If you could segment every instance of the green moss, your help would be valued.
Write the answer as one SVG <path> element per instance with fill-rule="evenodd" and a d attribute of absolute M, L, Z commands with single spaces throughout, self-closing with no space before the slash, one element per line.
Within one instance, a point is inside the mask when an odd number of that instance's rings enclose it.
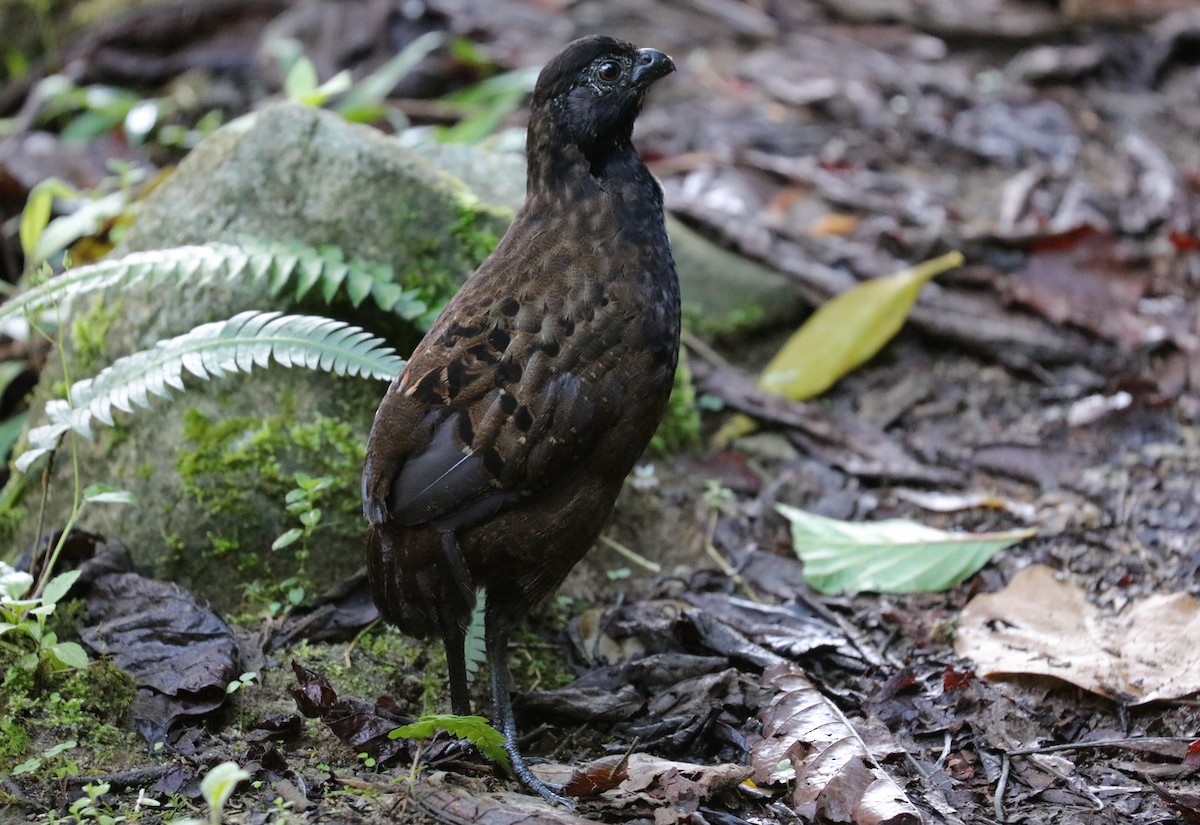
<path fill-rule="evenodd" d="M 668 455 L 698 449 L 701 443 L 699 414 L 696 405 L 694 389 L 685 351 L 681 351 L 679 361 L 667 410 L 661 423 L 650 444 L 650 451 L 657 455 Z"/>
<path fill-rule="evenodd" d="M 323 516 L 315 544 L 331 549 L 351 542 L 356 548 L 361 540 L 361 512 L 357 495 L 346 495 L 346 491 L 357 491 L 365 453 L 365 442 L 358 430 L 344 420 L 320 415 L 308 421 L 295 420 L 295 400 L 286 394 L 279 399 L 276 414 L 262 417 L 240 416 L 218 421 L 193 408 L 184 413 L 184 443 L 175 460 L 184 495 L 202 506 L 207 516 L 208 558 L 240 576 L 244 586 L 269 602 L 275 591 L 271 586 L 254 586 L 254 576 L 269 577 L 272 583 L 298 575 L 300 585 L 311 592 L 312 586 L 304 577 L 308 548 L 298 544 L 277 552 L 265 552 L 259 537 L 264 527 L 277 535 L 294 526 L 284 508 L 285 496 L 296 486 L 295 472 L 331 477 L 335 482 L 319 501 Z M 272 504 L 264 509 L 264 499 Z"/>
<path fill-rule="evenodd" d="M 449 228 L 449 238 L 445 240 L 429 238 L 409 244 L 409 257 L 415 263 L 402 274 L 402 284 L 405 289 L 416 290 L 419 296 L 429 307 L 429 311 L 416 322 L 419 327 L 428 328 L 468 275 L 476 269 L 498 244 L 504 228 L 511 221 L 512 215 L 506 210 L 488 207 L 472 196 L 465 196 L 458 199 L 457 216 Z M 462 266 L 447 268 L 446 249 L 453 249 Z M 419 214 L 409 218 L 415 222 L 422 220 Z"/>
<path fill-rule="evenodd" d="M 55 744 L 69 740 L 77 740 L 80 749 L 93 755 L 94 761 L 110 763 L 122 754 L 131 752 L 136 735 L 117 727 L 136 694 L 136 682 L 108 660 L 94 661 L 88 668 L 44 677 L 40 685 L 32 671 L 16 666 L 17 649 L 6 645 L 0 652 L 0 665 L 6 673 L 0 687 L 0 755 L 0 774 L 8 773 L 14 765 L 36 756 Z M 46 760 L 39 769 L 49 776 L 56 766 L 55 760 Z M 65 753 L 59 760 L 76 757 Z"/>
<path fill-rule="evenodd" d="M 113 323 L 123 315 L 124 301 L 118 298 L 109 305 L 102 298 L 94 301 L 89 311 L 74 318 L 71 325 L 71 345 L 73 352 L 73 371 L 81 374 L 71 376 L 75 380 L 93 375 L 108 364 L 106 339 Z"/>
<path fill-rule="evenodd" d="M 448 706 L 447 667 L 441 643 L 422 642 L 405 636 L 392 628 L 380 625 L 360 638 L 349 654 L 352 666 L 348 667 L 346 645 L 302 644 L 292 652 L 292 658 L 329 679 L 341 697 L 351 696 L 367 699 L 386 694 L 396 699 L 413 716 L 445 711 Z"/>
<path fill-rule="evenodd" d="M 485 208 L 477 199 L 464 197 L 460 201 L 458 218 L 450 225 L 450 236 L 453 243 L 477 266 L 489 255 L 499 242 L 500 238 L 496 228 L 498 219 L 511 219 L 511 215 L 507 215 L 497 210 Z"/>
<path fill-rule="evenodd" d="M 702 338 L 709 339 L 716 339 L 736 336 L 750 330 L 756 329 L 763 324 L 766 314 L 762 306 L 754 304 L 739 307 L 719 316 L 714 315 L 711 311 L 707 312 L 700 306 L 696 304 L 685 303 L 682 310 L 682 317 L 684 328 Z"/>

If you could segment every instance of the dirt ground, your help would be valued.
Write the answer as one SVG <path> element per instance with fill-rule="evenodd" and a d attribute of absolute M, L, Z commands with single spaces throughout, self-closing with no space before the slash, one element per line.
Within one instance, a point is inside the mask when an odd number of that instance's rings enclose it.
<path fill-rule="evenodd" d="M 1200 708 L 1194 692 L 1146 702 L 1120 689 L 1085 689 L 1032 668 L 990 677 L 955 640 L 968 602 L 1043 564 L 1105 615 L 1118 615 L 1156 594 L 1200 594 L 1200 93 L 1200 13 L 1166 3 L 1094 4 L 1001 2 L 878 4 L 717 0 L 641 3 L 499 1 L 491 4 L 430 2 L 419 21 L 479 38 L 505 67 L 537 64 L 573 35 L 603 30 L 670 51 L 681 69 L 648 104 L 635 139 L 663 183 L 669 209 L 707 236 L 785 275 L 809 303 L 954 248 L 968 263 L 927 286 L 904 331 L 881 353 L 810 405 L 764 400 L 751 379 L 795 326 L 691 343 L 689 354 L 708 438 L 738 409 L 756 414 L 763 429 L 728 446 L 655 461 L 624 491 L 617 521 L 513 650 L 527 752 L 574 768 L 626 752 L 707 766 L 709 773 L 631 761 L 644 785 L 580 800 L 573 815 L 512 792 L 479 755 L 437 738 L 420 753 L 428 764 L 410 784 L 414 750 L 381 742 L 377 720 L 418 713 L 436 694 L 440 652 L 410 645 L 377 625 L 353 642 L 270 643 L 280 626 L 238 628 L 243 668 L 262 677 L 205 720 L 175 728 L 171 753 L 122 753 L 116 764 L 86 763 L 84 775 L 111 781 L 110 810 L 146 822 L 158 815 L 131 811 L 139 787 L 179 801 L 166 821 L 197 802 L 204 769 L 229 758 L 249 769 L 253 782 L 227 808 L 227 822 L 519 822 L 790 823 L 794 822 L 1157 823 L 1200 821 L 1196 779 Z M 979 572 L 945 593 L 820 595 L 806 586 L 779 503 L 854 522 L 905 517 L 939 528 L 983 532 L 1035 527 L 1038 535 L 1000 552 Z M 872 819 L 862 784 L 849 791 L 815 769 L 805 777 L 825 790 L 806 803 L 796 782 L 744 782 L 791 668 L 799 670 L 911 804 L 912 813 Z M 80 777 L 40 786 L 8 778 L 2 821 L 47 821 L 79 794 Z M 298 717 L 292 660 L 329 679 L 361 740 L 330 721 L 334 699 L 309 683 L 325 721 Z M 309 50 L 337 65 L 351 49 L 326 33 Z M 811 738 L 786 754 L 794 767 L 826 746 Z M 362 609 L 360 587 L 332 598 L 333 610 Z M 657 569 L 620 555 L 613 544 L 633 550 Z M 87 51 L 95 69 L 109 41 Z"/>

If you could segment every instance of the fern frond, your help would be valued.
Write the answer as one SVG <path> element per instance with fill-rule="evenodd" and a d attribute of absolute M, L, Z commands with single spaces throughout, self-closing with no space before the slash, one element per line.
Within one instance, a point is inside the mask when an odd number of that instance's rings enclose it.
<path fill-rule="evenodd" d="M 29 431 L 30 449 L 16 460 L 17 470 L 25 471 L 39 456 L 55 448 L 60 437 L 70 430 L 91 440 L 93 420 L 113 427 L 113 408 L 132 413 L 135 407 L 150 408 L 151 395 L 171 399 L 171 389 L 184 390 L 184 371 L 205 380 L 231 373 L 250 372 L 254 366 L 267 366 L 272 359 L 286 367 L 301 366 L 337 374 L 391 380 L 406 363 L 378 337 L 347 323 L 316 316 L 283 315 L 278 312 L 246 311 L 227 320 L 202 325 L 181 336 L 158 342 L 154 347 L 119 359 L 92 378 L 80 380 L 71 386 L 68 399 L 51 400 L 44 408 L 50 423 Z"/>
<path fill-rule="evenodd" d="M 312 248 L 301 244 L 245 240 L 239 245 L 219 243 L 137 252 L 70 270 L 14 296 L 0 306 L 0 324 L 58 306 L 66 306 L 79 297 L 113 287 L 128 288 L 132 286 L 153 289 L 165 283 L 184 287 L 242 279 L 265 283 L 270 295 L 277 296 L 291 284 L 297 301 L 317 287 L 327 304 L 342 290 L 356 308 L 369 296 L 381 309 L 411 321 L 419 320 L 429 309 L 419 290 L 405 290 L 394 282 L 392 269 L 385 265 L 371 265 L 359 260 L 344 261 L 337 247 Z"/>

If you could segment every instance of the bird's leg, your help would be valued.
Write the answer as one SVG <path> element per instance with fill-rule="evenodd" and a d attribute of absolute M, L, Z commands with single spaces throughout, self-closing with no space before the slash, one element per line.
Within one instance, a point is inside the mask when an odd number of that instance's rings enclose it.
<path fill-rule="evenodd" d="M 472 714 L 467 676 L 465 653 L 465 637 L 467 629 L 464 619 L 468 620 L 474 605 L 475 594 L 461 550 L 452 531 L 441 532 L 443 552 L 449 577 L 440 613 L 443 640 L 445 648 L 450 686 L 452 713 L 463 716 Z"/>
<path fill-rule="evenodd" d="M 507 661 L 507 648 L 513 619 L 509 611 L 504 608 L 502 600 L 497 597 L 494 604 L 490 591 L 485 617 L 485 638 L 487 658 L 490 672 L 494 720 L 495 725 L 505 738 L 505 749 L 510 758 L 515 776 L 526 788 L 552 803 L 569 808 L 574 808 L 568 800 L 559 795 L 560 787 L 550 786 L 533 775 L 518 749 L 516 728 L 511 699 L 511 681 Z"/>

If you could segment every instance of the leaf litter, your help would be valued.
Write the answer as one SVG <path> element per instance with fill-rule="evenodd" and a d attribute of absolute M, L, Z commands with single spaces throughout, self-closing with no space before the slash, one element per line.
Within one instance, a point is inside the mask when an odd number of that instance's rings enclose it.
<path fill-rule="evenodd" d="M 858 723 L 860 711 L 879 717 L 908 756 L 878 758 L 932 821 L 993 819 L 992 797 L 999 796 L 1009 819 L 1048 822 L 1151 821 L 1196 810 L 1186 791 L 1141 782 L 1144 770 L 1180 768 L 1181 753 L 1148 751 L 1139 765 L 1080 754 L 1011 761 L 1007 784 L 1000 782 L 1006 751 L 1068 745 L 1117 734 L 1195 737 L 1195 711 L 1174 702 L 1134 705 L 1122 716 L 1108 701 L 1026 680 L 991 682 L 949 653 L 947 629 L 972 594 L 998 589 L 1029 561 L 1048 563 L 1094 585 L 1090 594 L 1107 616 L 1168 583 L 1195 582 L 1195 433 L 1200 366 L 1194 339 L 1197 230 L 1196 69 L 1184 57 L 1196 36 L 1195 14 L 1179 14 L 1098 36 L 1079 33 L 1076 20 L 1094 21 L 1119 3 L 1035 8 L 1003 0 L 963 7 L 939 3 L 882 11 L 871 3 L 805 4 L 762 12 L 778 35 L 742 25 L 752 53 L 731 71 L 713 48 L 711 65 L 679 73 L 691 91 L 646 112 L 638 144 L 661 156 L 668 205 L 713 237 L 781 271 L 811 304 L 948 248 L 963 248 L 969 266 L 941 278 L 912 308 L 911 323 L 872 364 L 840 381 L 821 405 L 780 404 L 744 390 L 751 379 L 710 369 L 700 379 L 713 397 L 763 418 L 790 453 L 767 460 L 736 443 L 762 480 L 711 528 L 710 540 L 737 578 L 678 574 L 710 601 L 687 600 L 666 584 L 649 607 L 632 592 L 617 611 L 599 611 L 604 662 L 576 650 L 584 675 L 604 671 L 562 716 L 582 720 L 590 696 L 621 695 L 610 721 L 576 722 L 547 736 L 584 736 L 583 753 L 602 752 L 605 742 L 579 731 L 613 724 L 622 754 L 643 731 L 675 754 L 727 765 L 745 757 L 732 734 L 749 732 L 770 696 L 755 695 L 762 668 L 799 660 L 814 683 Z M 935 488 L 971 487 L 1062 513 L 1056 530 L 996 559 L 946 596 L 815 596 L 803 585 L 776 502 L 855 520 L 911 515 L 895 483 Z M 329 787 L 389 791 L 332 739 L 318 745 L 333 771 L 312 767 L 310 731 L 286 714 L 251 731 L 271 741 L 249 756 L 255 774 L 298 803 L 333 805 Z M 449 10 L 455 29 L 491 33 L 495 54 L 533 59 L 566 37 L 574 5 L 503 2 Z M 580 821 L 527 800 L 461 790 L 436 769 L 413 789 L 413 808 L 465 821 Z M 742 610 L 720 599 L 744 588 L 787 608 L 815 602 L 839 626 L 856 631 L 855 644 L 811 642 L 800 625 L 768 630 Z M 745 4 L 716 2 L 682 12 L 688 26 L 663 24 L 664 45 L 684 55 L 730 30 L 726 18 Z M 795 821 L 739 785 L 729 799 L 708 798 L 694 810 L 697 821 Z M 280 650 L 325 627 L 333 638 L 353 637 L 371 615 L 360 598 L 354 619 L 334 618 L 346 601 L 330 601 L 277 636 Z M 174 757 L 187 767 L 162 781 L 164 791 L 191 785 L 201 747 L 229 745 L 180 717 Z M 120 27 L 71 52 L 84 80 L 101 65 L 148 66 L 135 49 L 112 61 Z M 1007 514 L 970 508 L 945 513 L 938 527 L 981 532 L 1007 529 Z M 925 388 L 879 421 L 859 418 L 863 406 L 911 381 Z M 1152 389 L 1094 415 L 1073 406 L 1093 396 L 1116 399 L 1139 379 Z M 1117 271 L 1092 272 L 1091 262 L 1111 248 Z M 647 708 L 671 684 L 683 684 L 648 719 Z M 308 52 L 336 64 L 337 43 Z M 384 719 L 389 706 L 363 700 L 371 715 Z M 1162 16 L 1166 4 L 1144 3 L 1137 11 Z M 979 33 L 1004 41 L 996 51 L 978 43 Z M 676 22 L 679 10 L 663 4 L 653 10 Z M 245 803 L 269 808 L 269 790 Z"/>
<path fill-rule="evenodd" d="M 977 595 L 963 609 L 955 643 L 957 653 L 973 660 L 985 675 L 1015 678 L 1027 675 L 1052 676 L 1127 705 L 1184 698 L 1200 691 L 1200 605 L 1187 593 L 1149 595 L 1128 605 L 1118 614 L 1093 606 L 1082 589 L 1058 578 L 1052 568 L 1035 564 L 1018 573 L 1001 592 Z"/>

